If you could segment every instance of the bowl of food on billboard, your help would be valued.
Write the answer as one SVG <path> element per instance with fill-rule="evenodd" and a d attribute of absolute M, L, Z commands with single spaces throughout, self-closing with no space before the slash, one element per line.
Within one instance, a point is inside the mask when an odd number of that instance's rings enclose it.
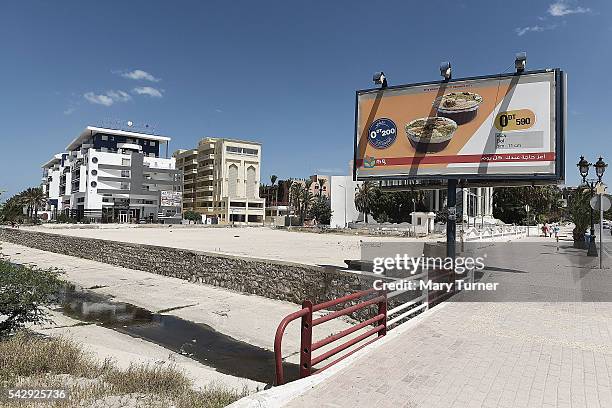
<path fill-rule="evenodd" d="M 437 111 L 437 115 L 441 117 L 445 117 L 455 121 L 458 126 L 469 122 L 476 117 L 479 107 L 483 101 L 482 96 L 476 93 L 470 92 L 451 92 L 436 99 L 433 104 Z"/>
<path fill-rule="evenodd" d="M 417 152 L 438 152 L 447 147 L 458 127 L 457 123 L 453 120 L 443 117 L 426 117 L 413 120 L 407 124 L 405 128 L 408 139 Z"/>

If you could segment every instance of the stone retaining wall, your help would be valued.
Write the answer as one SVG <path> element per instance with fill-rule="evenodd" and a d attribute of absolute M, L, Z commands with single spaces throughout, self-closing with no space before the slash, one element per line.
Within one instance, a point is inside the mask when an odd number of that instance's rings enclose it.
<path fill-rule="evenodd" d="M 331 267 L 319 267 L 287 262 L 215 254 L 197 251 L 157 246 L 69 236 L 49 233 L 8 228 L 0 228 L 0 240 L 51 252 L 88 259 L 132 269 L 135 269 L 178 278 L 192 282 L 208 284 L 237 291 L 301 304 L 303 300 L 308 299 L 316 303 L 340 297 L 353 292 L 371 288 L 374 277 L 357 273 L 347 272 Z"/>

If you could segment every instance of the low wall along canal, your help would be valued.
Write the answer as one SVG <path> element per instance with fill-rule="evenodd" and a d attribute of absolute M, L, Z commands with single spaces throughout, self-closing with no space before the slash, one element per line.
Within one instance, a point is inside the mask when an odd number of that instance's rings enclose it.
<path fill-rule="evenodd" d="M 371 288 L 375 277 L 368 275 L 340 270 L 333 267 L 322 267 L 286 262 L 210 253 L 183 249 L 69 236 L 28 230 L 8 228 L 0 228 L 0 240 L 51 252 L 72 256 L 182 279 L 192 282 L 212 285 L 237 291 L 301 304 L 306 298 L 316 303 L 337 298 L 356 291 Z"/>

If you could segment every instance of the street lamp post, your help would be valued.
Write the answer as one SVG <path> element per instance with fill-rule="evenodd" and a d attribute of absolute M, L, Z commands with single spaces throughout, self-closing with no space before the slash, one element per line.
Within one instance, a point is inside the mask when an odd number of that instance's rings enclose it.
<path fill-rule="evenodd" d="M 527 203 L 525 206 L 525 208 L 527 215 L 527 230 L 528 234 L 527 235 L 529 238 L 530 234 L 530 207 Z"/>
<path fill-rule="evenodd" d="M 601 183 L 603 175 L 607 166 L 602 157 L 592 166 L 595 168 L 597 179 L 587 179 L 588 173 L 591 165 L 582 155 L 577 165 L 583 183 L 589 188 L 590 198 L 594 197 L 596 183 L 597 184 Z M 590 211 L 590 237 L 589 239 L 587 256 L 598 256 L 595 238 L 594 218 L 593 213 L 593 209 L 591 206 Z"/>

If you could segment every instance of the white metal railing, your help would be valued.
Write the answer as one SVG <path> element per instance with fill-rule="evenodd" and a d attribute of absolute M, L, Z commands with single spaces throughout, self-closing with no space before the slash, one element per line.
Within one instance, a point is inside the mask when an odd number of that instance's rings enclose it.
<path fill-rule="evenodd" d="M 391 326 L 403 320 L 417 312 L 423 310 L 428 310 L 430 307 L 429 290 L 427 286 L 424 286 L 420 295 L 405 302 L 387 311 L 387 327 Z M 424 272 L 405 278 L 398 278 L 396 282 L 406 282 L 410 281 L 429 282 L 429 274 L 426 268 Z M 457 281 L 467 281 L 470 283 L 474 283 L 474 268 L 466 271 L 465 275 L 461 278 L 455 277 L 453 283 L 455 286 Z M 404 293 L 409 292 L 409 290 L 397 290 L 392 292 L 388 293 L 387 297 L 388 301 Z"/>
<path fill-rule="evenodd" d="M 410 315 L 422 309 L 428 309 L 428 290 L 426 287 L 421 293 L 421 295 L 397 306 L 387 311 L 387 326 L 390 326 L 404 319 Z M 427 282 L 428 278 L 428 272 L 426 271 L 406 278 L 400 278 L 395 281 L 399 282 L 407 282 L 412 281 Z M 408 290 L 396 290 L 387 295 L 388 303 L 391 299 L 409 291 Z M 410 307 L 415 305 L 421 301 L 421 305 L 411 308 Z M 410 308 L 408 311 L 403 312 L 406 308 Z M 401 312 L 403 313 L 396 315 Z M 395 315 L 398 316 L 391 317 Z"/>
<path fill-rule="evenodd" d="M 482 228 L 476 228 L 472 227 L 467 230 L 463 231 L 463 241 L 473 241 L 492 240 L 507 237 L 527 236 L 527 227 L 523 226 L 508 226 L 504 225 L 502 226 L 493 226 Z"/>

